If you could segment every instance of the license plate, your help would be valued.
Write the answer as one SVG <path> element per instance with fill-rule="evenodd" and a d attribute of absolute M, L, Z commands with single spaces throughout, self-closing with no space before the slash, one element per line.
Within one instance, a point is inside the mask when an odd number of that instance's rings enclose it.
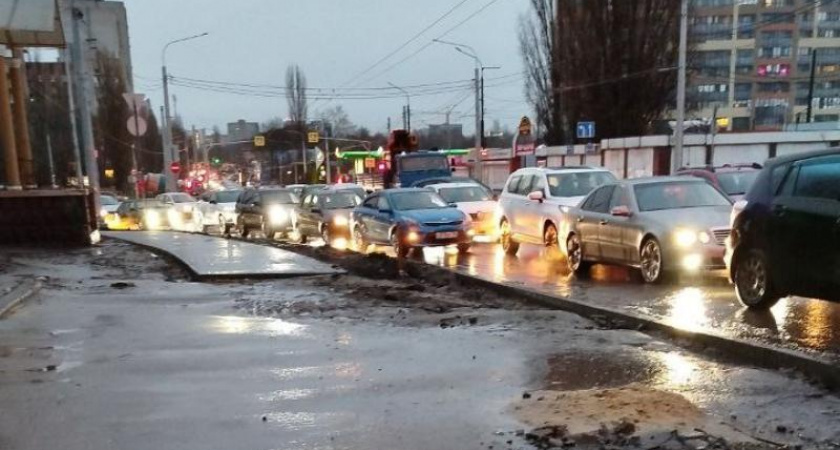
<path fill-rule="evenodd" d="M 439 239 L 454 239 L 458 237 L 458 232 L 439 232 L 437 233 L 436 234 L 436 238 Z"/>

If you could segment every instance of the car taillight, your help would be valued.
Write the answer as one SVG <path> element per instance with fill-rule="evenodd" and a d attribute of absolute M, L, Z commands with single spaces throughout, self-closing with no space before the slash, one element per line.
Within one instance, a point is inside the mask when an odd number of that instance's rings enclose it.
<path fill-rule="evenodd" d="M 734 228 L 736 219 L 742 211 L 746 208 L 748 204 L 748 200 L 741 200 L 734 203 L 730 216 L 730 228 Z"/>

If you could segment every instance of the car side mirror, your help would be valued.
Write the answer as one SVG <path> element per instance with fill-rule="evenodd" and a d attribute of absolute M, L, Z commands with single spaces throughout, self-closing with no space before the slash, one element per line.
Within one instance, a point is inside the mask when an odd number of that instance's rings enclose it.
<path fill-rule="evenodd" d="M 457 204 L 453 202 L 454 203 L 448 203 L 447 206 L 451 208 L 457 208 Z"/>
<path fill-rule="evenodd" d="M 528 194 L 528 199 L 532 201 L 536 201 L 541 203 L 544 201 L 545 197 L 544 193 L 541 191 L 535 191 Z"/>
<path fill-rule="evenodd" d="M 628 206 L 618 206 L 613 208 L 612 208 L 611 212 L 610 212 L 612 216 L 619 217 L 630 217 L 632 214 Z"/>

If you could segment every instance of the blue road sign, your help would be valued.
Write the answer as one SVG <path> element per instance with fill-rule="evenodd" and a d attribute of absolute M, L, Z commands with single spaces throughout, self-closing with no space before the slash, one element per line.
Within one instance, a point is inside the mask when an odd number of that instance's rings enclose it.
<path fill-rule="evenodd" d="M 577 139 L 591 139 L 595 138 L 595 122 L 578 122 L 576 129 Z"/>

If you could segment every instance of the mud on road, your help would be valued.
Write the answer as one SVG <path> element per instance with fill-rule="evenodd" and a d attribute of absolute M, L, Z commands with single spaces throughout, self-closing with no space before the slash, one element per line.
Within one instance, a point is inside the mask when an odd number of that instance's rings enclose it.
<path fill-rule="evenodd" d="M 0 337 L 12 343 L 0 346 L 0 401 L 9 406 L 0 417 L 26 413 L 38 418 L 37 405 L 52 403 L 52 396 L 69 397 L 63 406 L 71 411 L 114 402 L 122 409 L 128 405 L 119 375 L 137 370 L 131 364 L 137 339 L 152 362 L 141 366 L 152 393 L 174 389 L 180 402 L 207 394 L 203 384 L 218 379 L 240 380 L 213 394 L 213 401 L 247 398 L 245 410 L 251 410 L 254 397 L 270 399 L 270 411 L 257 415 L 270 425 L 300 418 L 311 434 L 295 431 L 293 443 L 288 431 L 264 436 L 280 448 L 472 448 L 476 449 L 573 448 L 837 448 L 840 399 L 794 375 L 722 363 L 705 354 L 690 353 L 645 334 L 563 312 L 544 310 L 480 289 L 460 285 L 449 272 L 410 263 L 402 274 L 393 258 L 308 248 L 345 269 L 347 274 L 273 281 L 265 280 L 206 284 L 190 283 L 185 272 L 164 259 L 127 244 L 108 242 L 94 249 L 65 252 L 18 251 L 11 254 L 3 262 L 4 277 L 43 277 L 46 285 L 42 300 L 0 323 Z M 83 341 L 74 336 L 74 355 L 89 355 L 90 360 L 60 361 L 65 329 L 39 333 L 40 324 L 75 320 L 93 322 L 78 329 L 92 331 Z M 165 400 L 155 415 L 166 415 L 167 408 L 187 412 L 176 425 L 204 429 L 211 440 L 219 411 L 205 419 L 202 409 Z M 86 384 L 90 373 L 117 387 L 95 402 L 71 392 Z M 109 409 L 79 415 L 90 422 L 74 425 L 76 433 L 123 416 Z M 185 380 L 204 373 L 214 376 L 169 386 L 157 367 L 173 370 Z M 237 429 L 224 433 L 242 448 L 263 448 L 250 442 L 255 437 Z M 143 332 L 130 322 L 135 316 L 151 329 L 121 342 L 114 333 L 128 325 L 134 334 Z M 216 372 L 207 372 L 211 362 L 195 354 L 197 344 L 211 352 Z M 142 432 L 164 436 L 173 431 L 163 422 Z M 23 387 L 41 400 L 15 403 Z M 298 343 L 287 331 L 309 329 L 307 339 Z M 60 430 L 68 418 L 52 423 L 53 412 L 40 420 Z M 201 370 L 196 371 L 172 356 L 183 353 Z M 115 437 L 123 448 L 143 448 L 144 441 L 126 443 Z M 147 409 L 132 417 L 130 406 L 124 417 L 142 421 Z M 198 324 L 196 330 L 176 328 L 183 322 Z M 240 342 L 233 353 L 220 353 L 233 342 Z M 95 370 L 107 356 L 109 371 Z M 161 344 L 155 332 L 174 336 Z M 189 448 L 207 448 L 200 439 Z M 295 365 L 295 355 L 310 355 Z M 331 418 L 348 416 L 346 424 Z M 8 448 L 41 448 L 23 444 Z M 53 309 L 59 316 L 45 319 Z M 85 395 L 95 398 L 100 388 Z"/>

